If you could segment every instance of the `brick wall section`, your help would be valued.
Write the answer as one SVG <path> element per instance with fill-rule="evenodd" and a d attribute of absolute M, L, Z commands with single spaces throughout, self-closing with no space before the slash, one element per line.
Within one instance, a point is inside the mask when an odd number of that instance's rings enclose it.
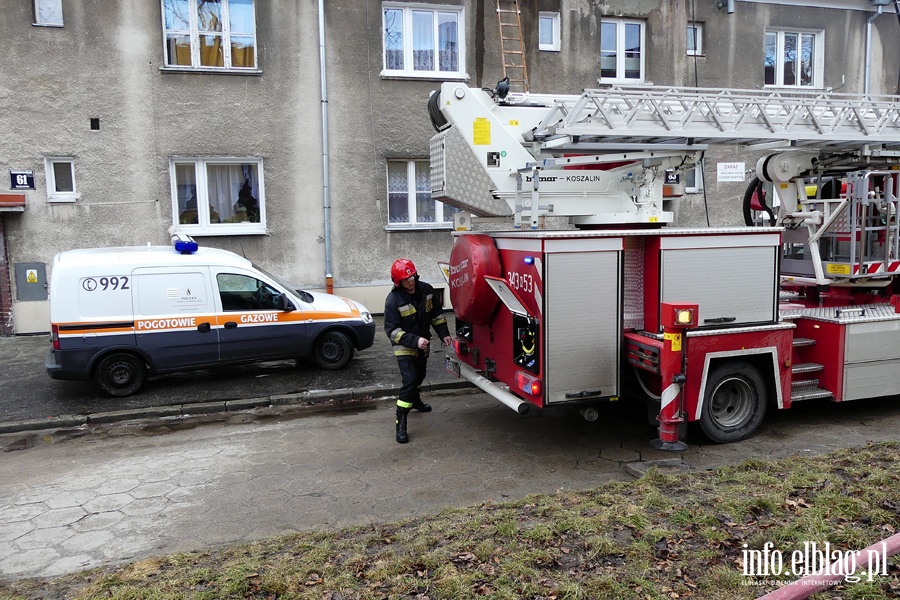
<path fill-rule="evenodd" d="M 5 215 L 0 212 L 0 336 L 9 336 L 13 335 L 12 292 L 10 273 L 10 267 L 7 248 Z"/>

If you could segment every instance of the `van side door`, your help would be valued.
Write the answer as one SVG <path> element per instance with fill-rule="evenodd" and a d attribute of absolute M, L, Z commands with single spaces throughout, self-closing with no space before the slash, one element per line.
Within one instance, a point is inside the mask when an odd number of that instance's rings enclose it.
<path fill-rule="evenodd" d="M 158 267 L 138 268 L 133 271 L 133 304 L 137 344 L 151 359 L 154 369 L 161 372 L 215 364 L 219 359 L 219 343 L 214 300 L 208 267 Z"/>
<path fill-rule="evenodd" d="M 236 268 L 222 267 L 213 267 L 213 283 L 220 312 L 218 319 L 221 361 L 230 362 L 299 357 L 302 353 L 307 327 L 304 313 L 293 299 L 290 300 L 294 310 L 284 311 L 279 306 L 279 299 L 285 291 L 274 284 L 263 279 L 261 274 Z"/>

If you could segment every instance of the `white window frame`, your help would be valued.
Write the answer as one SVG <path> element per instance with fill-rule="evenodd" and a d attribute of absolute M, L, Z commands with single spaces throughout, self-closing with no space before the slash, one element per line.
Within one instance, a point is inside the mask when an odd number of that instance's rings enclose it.
<path fill-rule="evenodd" d="M 465 54 L 465 15 L 463 6 L 391 2 L 382 2 L 382 51 L 383 67 L 380 76 L 411 78 L 421 78 L 447 80 L 466 79 Z M 413 70 L 413 36 L 407 34 L 413 30 L 413 11 L 432 12 L 456 13 L 457 17 L 457 71 L 445 71 L 435 70 L 431 71 Z M 403 41 L 404 69 L 387 69 L 387 54 L 385 13 L 388 9 L 401 10 L 403 14 Z M 438 66 L 437 54 L 439 50 L 439 24 L 436 17 L 433 21 L 434 26 L 433 35 L 436 57 L 435 66 Z"/>
<path fill-rule="evenodd" d="M 75 176 L 75 163 L 74 158 L 70 157 L 53 156 L 45 158 L 45 168 L 48 197 L 48 202 L 55 203 L 75 203 L 79 198 Z M 56 191 L 56 179 L 54 165 L 58 164 L 65 164 L 69 165 L 72 183 L 72 191 Z"/>
<path fill-rule="evenodd" d="M 444 221 L 444 204 L 432 198 L 432 201 L 435 205 L 435 222 L 418 222 L 415 179 L 417 163 L 430 164 L 428 159 L 393 159 L 387 161 L 385 172 L 385 184 L 388 219 L 387 230 L 436 229 L 452 229 L 454 220 Z M 407 209 L 409 221 L 401 223 L 390 223 L 390 199 L 389 164 L 405 163 L 407 168 L 407 198 L 408 204 Z"/>
<path fill-rule="evenodd" d="M 173 232 L 195 236 L 256 235 L 267 234 L 263 159 L 251 157 L 171 157 L 169 163 L 172 210 Z M 257 166 L 258 190 L 259 222 L 210 223 L 209 187 L 207 176 L 207 165 L 244 165 L 251 164 Z M 180 210 L 177 185 L 176 166 L 193 164 L 195 168 L 198 223 L 179 223 Z"/>
<path fill-rule="evenodd" d="M 703 46 L 704 28 L 704 24 L 701 22 L 694 22 L 692 21 L 687 23 L 687 31 L 694 29 L 694 48 L 692 49 L 688 46 L 686 53 L 690 56 L 702 56 L 704 52 Z"/>
<path fill-rule="evenodd" d="M 539 28 L 538 39 L 541 40 L 541 35 L 542 23 L 544 19 L 551 19 L 551 28 L 552 42 L 548 44 L 539 43 L 539 51 L 560 51 L 561 47 L 560 42 L 560 12 L 541 11 L 539 14 Z"/>
<path fill-rule="evenodd" d="M 824 30 L 788 29 L 779 29 L 771 28 L 765 30 L 764 39 L 764 62 L 765 60 L 765 38 L 770 34 L 776 34 L 776 51 L 775 84 L 765 83 L 765 73 L 764 75 L 764 87 L 771 88 L 806 89 L 824 89 Z M 800 85 L 798 75 L 798 83 L 788 85 L 784 84 L 784 66 L 783 62 L 784 48 L 784 34 L 810 35 L 814 36 L 813 80 L 811 85 Z"/>
<path fill-rule="evenodd" d="M 704 188 L 704 176 L 702 163 L 696 163 L 693 168 L 684 172 L 683 177 L 685 184 L 684 189 L 685 193 L 701 193 Z M 687 173 L 692 170 L 694 174 L 694 186 L 687 186 Z"/>
<path fill-rule="evenodd" d="M 256 8 L 258 0 L 253 0 L 253 54 L 254 62 L 253 66 L 239 67 L 231 65 L 232 60 L 230 10 L 230 0 L 221 0 L 222 8 L 222 26 L 221 30 L 223 61 L 225 66 L 201 65 L 200 34 L 197 13 L 198 0 L 180 0 L 188 2 L 189 20 L 189 29 L 166 29 L 166 0 L 160 0 L 164 70 L 234 72 L 258 72 L 259 48 L 257 36 Z M 191 65 L 169 64 L 168 37 L 169 33 L 184 35 L 190 37 L 191 51 Z M 238 37 L 248 37 L 248 31 L 233 34 Z"/>
<path fill-rule="evenodd" d="M 609 23 L 615 24 L 617 29 L 616 42 L 616 77 L 600 77 L 598 82 L 605 83 L 642 83 L 645 81 L 646 69 L 646 55 L 647 51 L 646 38 L 646 24 L 643 20 L 632 19 L 610 18 L 602 18 L 600 24 Z M 625 31 L 626 25 L 636 25 L 640 26 L 640 78 L 624 78 L 625 64 Z"/>
<path fill-rule="evenodd" d="M 37 26 L 52 27 L 64 27 L 62 0 L 34 0 L 34 20 L 33 25 Z"/>

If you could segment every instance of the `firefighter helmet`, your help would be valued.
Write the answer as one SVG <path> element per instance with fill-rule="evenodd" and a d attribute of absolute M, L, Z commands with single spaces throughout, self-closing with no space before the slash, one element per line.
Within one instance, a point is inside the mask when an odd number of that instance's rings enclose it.
<path fill-rule="evenodd" d="M 393 263 L 391 270 L 391 278 L 395 286 L 400 286 L 402 281 L 412 276 L 417 275 L 416 267 L 410 259 L 400 258 Z"/>

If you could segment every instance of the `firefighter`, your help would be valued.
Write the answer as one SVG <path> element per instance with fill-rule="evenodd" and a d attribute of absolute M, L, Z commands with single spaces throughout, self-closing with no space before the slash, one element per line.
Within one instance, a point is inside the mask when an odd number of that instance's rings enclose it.
<path fill-rule="evenodd" d="M 391 277 L 394 286 L 385 301 L 384 320 L 385 331 L 390 340 L 401 373 L 402 385 L 397 401 L 396 418 L 396 442 L 406 444 L 409 440 L 407 429 L 407 416 L 412 409 L 427 413 L 433 409 L 421 400 L 420 387 L 425 378 L 430 345 L 430 327 L 434 329 L 445 347 L 451 344 L 451 339 L 440 299 L 436 296 L 431 285 L 420 280 L 413 262 L 404 258 L 399 258 L 392 264 Z"/>

